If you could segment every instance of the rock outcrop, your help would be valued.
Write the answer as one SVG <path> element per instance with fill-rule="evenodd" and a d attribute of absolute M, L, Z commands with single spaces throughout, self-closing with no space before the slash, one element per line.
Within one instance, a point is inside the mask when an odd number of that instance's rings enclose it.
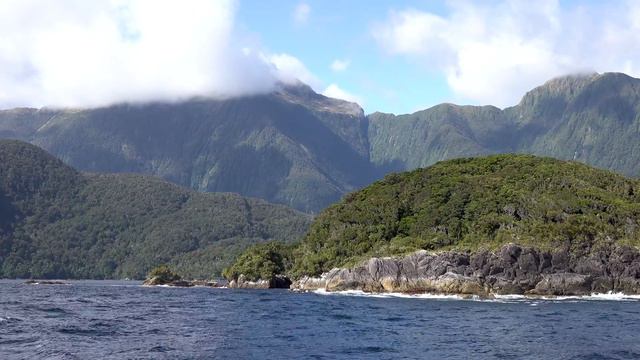
<path fill-rule="evenodd" d="M 634 248 L 614 245 L 606 249 L 590 251 L 588 255 L 576 257 L 567 249 L 551 252 L 509 244 L 495 252 L 483 251 L 475 252 L 446 252 L 434 254 L 422 250 L 401 258 L 373 258 L 352 269 L 334 269 L 317 278 L 305 277 L 294 282 L 290 288 L 297 290 L 309 290 L 324 289 L 328 291 L 359 290 L 370 292 L 433 293 L 490 296 L 494 294 L 555 295 L 587 295 L 593 293 L 620 292 L 630 294 L 640 294 L 640 252 Z"/>
<path fill-rule="evenodd" d="M 273 276 L 271 279 L 261 279 L 254 281 L 248 280 L 244 275 L 240 275 L 237 279 L 229 281 L 228 288 L 256 289 L 265 289 L 282 288 L 287 289 L 291 287 L 292 281 L 288 277 L 280 275 Z"/>
<path fill-rule="evenodd" d="M 26 281 L 25 280 L 25 284 L 34 285 L 69 285 L 69 283 L 64 281 L 58 280 L 41 280 L 31 279 Z"/>
<path fill-rule="evenodd" d="M 161 278 L 156 276 L 147 279 L 143 282 L 143 286 L 159 286 L 184 287 L 192 287 L 196 286 L 201 287 L 220 287 L 225 286 L 217 281 L 199 280 L 184 280 L 180 279 L 178 280 L 166 281 Z"/>

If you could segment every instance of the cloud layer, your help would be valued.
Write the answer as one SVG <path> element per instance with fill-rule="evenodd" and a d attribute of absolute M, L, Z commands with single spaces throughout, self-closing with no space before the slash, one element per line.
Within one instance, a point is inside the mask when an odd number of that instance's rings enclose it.
<path fill-rule="evenodd" d="M 68 0 L 48 1 L 26 0 L 3 0 L 0 6 L 0 107 L 27 106 L 98 106 L 122 101 L 177 100 L 196 95 L 206 95 L 222 97 L 270 91 L 276 82 L 300 75 L 306 68 L 296 59 L 288 55 L 266 56 L 258 49 L 242 48 L 234 28 L 235 3 L 230 0 L 209 1 L 205 0 L 190 0 L 188 6 L 172 0 L 125 0 L 103 1 Z"/>
<path fill-rule="evenodd" d="M 337 84 L 333 83 L 328 86 L 325 89 L 322 93 L 323 95 L 328 97 L 340 99 L 356 103 L 362 106 L 364 102 L 363 98 L 357 95 L 351 93 L 341 88 Z"/>
<path fill-rule="evenodd" d="M 526 91 L 550 78 L 569 73 L 592 71 L 622 71 L 635 76 L 640 75 L 640 2 L 630 1 L 612 6 L 606 4 L 563 8 L 558 0 L 524 1 L 511 0 L 488 3 L 465 1 L 450 2 L 448 15 L 442 16 L 413 9 L 391 11 L 387 19 L 373 27 L 372 33 L 377 42 L 390 54 L 407 56 L 427 68 L 443 72 L 451 89 L 461 100 L 507 106 L 515 104 Z"/>

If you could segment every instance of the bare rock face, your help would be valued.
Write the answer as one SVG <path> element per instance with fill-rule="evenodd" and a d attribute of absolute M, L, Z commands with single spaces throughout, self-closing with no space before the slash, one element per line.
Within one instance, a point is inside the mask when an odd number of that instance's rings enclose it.
<path fill-rule="evenodd" d="M 261 279 L 254 281 L 248 280 L 244 275 L 240 275 L 237 279 L 230 281 L 228 285 L 229 288 L 256 289 L 264 289 L 283 288 L 288 289 L 292 283 L 288 277 L 280 275 L 273 276 L 272 278 L 267 280 Z"/>
<path fill-rule="evenodd" d="M 536 287 L 529 292 L 533 294 L 548 295 L 587 295 L 593 292 L 591 286 L 593 279 L 590 275 L 586 275 L 571 273 L 559 273 L 557 274 L 552 274 L 544 275 L 542 280 L 536 284 Z"/>
<path fill-rule="evenodd" d="M 558 295 L 585 295 L 597 292 L 621 292 L 629 294 L 640 294 L 640 253 L 634 248 L 616 246 L 596 251 L 585 257 L 575 257 L 566 249 L 553 252 L 546 252 L 509 243 L 496 252 L 481 251 L 476 253 L 462 252 L 446 252 L 436 254 L 420 251 L 401 258 L 373 258 L 352 269 L 334 269 L 317 278 L 305 277 L 294 282 L 290 288 L 297 290 L 307 290 L 324 289 L 328 291 L 359 290 L 370 292 L 434 293 L 489 296 L 497 294 Z"/>

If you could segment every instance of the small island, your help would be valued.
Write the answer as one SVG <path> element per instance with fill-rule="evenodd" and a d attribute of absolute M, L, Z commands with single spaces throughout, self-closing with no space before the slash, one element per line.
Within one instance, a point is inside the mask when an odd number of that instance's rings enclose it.
<path fill-rule="evenodd" d="M 290 266 L 292 254 L 292 246 L 276 242 L 268 242 L 255 245 L 247 249 L 237 260 L 231 267 L 227 268 L 223 271 L 223 275 L 229 280 L 228 288 L 266 289 L 273 288 L 290 288 L 292 282 L 288 276 L 283 275 Z"/>
<path fill-rule="evenodd" d="M 160 265 L 151 271 L 143 283 L 143 286 L 158 286 L 181 287 L 192 287 L 196 286 L 211 287 L 221 287 L 225 285 L 217 281 L 203 280 L 184 280 L 181 276 L 174 272 L 166 265 Z"/>
<path fill-rule="evenodd" d="M 38 279 L 30 279 L 25 281 L 25 284 L 32 285 L 69 285 L 69 283 L 61 280 Z"/>
<path fill-rule="evenodd" d="M 275 243 L 257 245 L 247 250 L 224 274 L 237 288 L 247 283 L 273 287 L 275 278 L 290 280 L 292 289 L 303 290 L 323 289 L 327 291 L 358 290 L 369 292 L 392 292 L 476 295 L 486 297 L 500 294 L 541 295 L 582 295 L 611 292 L 640 295 L 640 181 L 578 163 L 526 155 L 496 155 L 485 157 L 444 161 L 427 168 L 387 176 L 382 180 L 349 195 L 317 216 L 304 240 L 293 246 Z"/>

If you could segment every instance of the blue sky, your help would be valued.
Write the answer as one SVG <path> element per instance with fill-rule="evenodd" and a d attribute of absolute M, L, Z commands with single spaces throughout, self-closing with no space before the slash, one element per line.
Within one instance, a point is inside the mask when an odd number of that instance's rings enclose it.
<path fill-rule="evenodd" d="M 322 85 L 335 84 L 358 97 L 367 112 L 378 111 L 401 113 L 411 112 L 442 102 L 481 104 L 491 103 L 502 107 L 516 104 L 525 91 L 553 77 L 575 72 L 608 71 L 625 71 L 634 73 L 637 51 L 638 37 L 626 32 L 620 34 L 621 39 L 632 42 L 632 50 L 626 51 L 615 44 L 610 44 L 615 57 L 598 56 L 590 62 L 588 58 L 596 51 L 591 43 L 581 49 L 570 49 L 565 53 L 563 48 L 588 44 L 592 33 L 596 39 L 608 31 L 615 31 L 615 22 L 625 27 L 625 23 L 634 22 L 626 17 L 638 9 L 637 2 L 612 1 L 604 4 L 597 1 L 484 1 L 475 2 L 457 1 L 299 1 L 295 0 L 275 1 L 242 0 L 239 4 L 236 24 L 244 31 L 254 34 L 269 51 L 276 53 L 288 53 L 300 59 L 321 81 Z M 490 43 L 491 39 L 512 34 L 516 37 L 503 46 L 496 44 L 486 46 L 486 51 L 503 51 L 506 58 L 514 55 L 513 65 L 506 61 L 487 70 L 513 77 L 511 81 L 496 79 L 495 86 L 505 87 L 509 94 L 498 96 L 492 101 L 491 79 L 478 79 L 478 85 L 473 85 L 474 73 L 482 70 L 468 69 L 469 75 L 458 80 L 469 83 L 452 86 L 453 80 L 447 80 L 447 64 L 440 64 L 436 59 L 440 54 L 438 50 L 422 53 L 418 50 L 387 51 L 374 34 L 377 27 L 389 26 L 390 19 L 404 12 L 410 12 L 417 16 L 430 14 L 450 21 L 449 27 L 436 31 L 446 32 L 451 28 L 464 28 L 467 24 L 456 20 L 484 21 L 487 26 L 495 25 L 492 17 L 500 18 L 495 32 L 486 31 L 485 38 L 474 39 L 479 43 Z M 348 61 L 349 65 L 344 71 L 334 71 L 329 67 L 335 59 Z M 296 10 L 302 6 L 308 9 L 305 19 L 296 19 Z M 464 40 L 468 35 L 463 31 L 449 41 Z M 463 49 L 454 49 L 448 52 L 463 53 Z M 506 24 L 510 22 L 521 22 L 521 26 Z M 529 49 L 526 43 L 537 43 Z M 520 86 L 510 84 L 514 82 L 523 82 Z M 517 59 L 517 52 L 522 52 L 521 59 Z M 467 11 L 475 14 L 459 15 Z M 531 72 L 521 68 L 531 67 Z"/>
<path fill-rule="evenodd" d="M 371 34 L 371 27 L 386 16 L 390 9 L 412 7 L 440 13 L 446 12 L 442 2 L 428 1 L 409 1 L 395 4 L 385 1 L 315 1 L 305 2 L 311 9 L 305 22 L 296 21 L 294 14 L 301 1 L 241 1 L 238 10 L 238 25 L 247 31 L 254 33 L 269 50 L 276 53 L 289 53 L 298 58 L 325 84 L 334 83 L 361 98 L 367 111 L 410 112 L 454 98 L 442 73 L 417 66 L 404 59 L 388 55 L 377 46 Z M 336 60 L 348 61 L 349 65 L 344 71 L 333 71 L 330 65 Z"/>
<path fill-rule="evenodd" d="M 178 101 L 195 96 L 227 98 L 272 91 L 278 82 L 305 81 L 319 93 L 360 103 L 367 113 L 378 111 L 397 113 L 413 112 L 443 102 L 505 107 L 515 105 L 525 92 L 554 77 L 576 73 L 618 71 L 640 78 L 640 1 L 630 0 L 597 1 L 593 0 L 450 0 L 348 1 L 308 0 L 61 0 L 45 2 L 41 0 L 2 0 L 0 4 L 0 109 L 20 106 L 80 107 L 103 106 L 119 102 Z"/>

